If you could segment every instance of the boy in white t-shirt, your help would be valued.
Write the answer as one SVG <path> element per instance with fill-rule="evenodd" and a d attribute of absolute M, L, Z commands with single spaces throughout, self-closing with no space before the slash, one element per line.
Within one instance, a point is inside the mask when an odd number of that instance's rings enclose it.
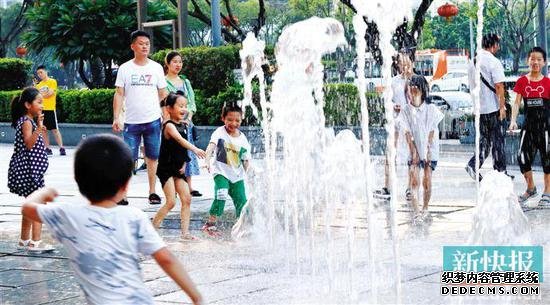
<path fill-rule="evenodd" d="M 81 144 L 75 154 L 74 175 L 80 191 L 91 203 L 85 205 L 63 204 L 44 204 L 53 201 L 58 194 L 53 188 L 40 189 L 27 197 L 22 208 L 22 214 L 34 221 L 46 223 L 55 238 L 64 245 L 70 260 L 70 264 L 77 277 L 89 304 L 153 304 L 153 297 L 145 286 L 140 272 L 139 255 L 151 255 L 162 268 L 185 292 L 195 304 L 201 304 L 201 296 L 180 262 L 167 248 L 162 239 L 154 229 L 147 215 L 137 208 L 117 206 L 117 202 L 126 195 L 133 168 L 132 154 L 123 141 L 112 135 L 100 135 L 87 138 Z"/>
<path fill-rule="evenodd" d="M 236 212 L 237 219 L 247 201 L 244 182 L 245 172 L 248 168 L 251 157 L 251 147 L 246 137 L 239 129 L 241 123 L 243 111 L 237 104 L 228 104 L 223 107 L 221 120 L 225 123 L 213 132 L 206 153 L 206 162 L 209 171 L 213 174 L 215 186 L 214 187 L 214 199 L 210 211 L 210 215 L 202 230 L 209 235 L 216 236 L 220 234 L 215 225 L 217 218 L 223 214 L 225 202 L 229 197 L 233 200 Z M 215 158 L 211 164 L 211 158 L 214 152 Z"/>
<path fill-rule="evenodd" d="M 421 222 L 429 217 L 428 206 L 431 196 L 431 185 L 432 171 L 435 170 L 439 156 L 439 134 L 438 125 L 444 116 L 438 108 L 434 105 L 425 103 L 428 92 L 428 84 L 423 76 L 413 75 L 407 85 L 407 97 L 410 102 L 402 110 L 399 116 L 400 125 L 404 132 L 409 149 L 409 177 L 411 188 L 412 197 L 411 204 L 413 209 L 415 222 Z M 420 169 L 423 169 L 424 175 L 422 180 L 423 188 L 423 204 L 422 211 L 419 211 L 418 203 L 420 178 Z"/>

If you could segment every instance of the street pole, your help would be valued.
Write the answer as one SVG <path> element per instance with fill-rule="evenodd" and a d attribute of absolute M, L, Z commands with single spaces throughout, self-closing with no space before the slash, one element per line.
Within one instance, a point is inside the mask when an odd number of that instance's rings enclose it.
<path fill-rule="evenodd" d="M 473 19 L 470 15 L 469 19 L 469 23 L 470 45 L 470 60 L 473 60 L 475 55 L 474 35 L 473 26 Z M 472 3 L 472 1 L 470 0 L 470 6 Z"/>
<path fill-rule="evenodd" d="M 147 21 L 147 1 L 145 0 L 138 0 L 137 3 L 137 20 L 138 30 L 143 30 L 144 28 L 142 24 Z"/>
<path fill-rule="evenodd" d="M 211 5 L 211 28 L 212 44 L 215 48 L 216 47 L 221 45 L 221 26 L 220 9 L 220 5 L 219 0 L 212 0 Z"/>
<path fill-rule="evenodd" d="M 545 15 L 545 0 L 539 0 L 538 3 L 538 36 L 537 34 L 538 40 L 538 45 L 545 50 L 547 50 L 546 28 Z M 547 67 L 546 65 L 543 69 L 543 75 L 547 75 Z"/>
<path fill-rule="evenodd" d="M 178 36 L 178 43 L 180 48 L 186 47 L 189 45 L 188 36 L 188 0 L 177 0 L 178 20 L 177 26 Z"/>

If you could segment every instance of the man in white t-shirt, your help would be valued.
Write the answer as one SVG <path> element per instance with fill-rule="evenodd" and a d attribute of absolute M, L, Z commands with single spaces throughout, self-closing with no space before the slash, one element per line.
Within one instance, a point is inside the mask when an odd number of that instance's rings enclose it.
<path fill-rule="evenodd" d="M 499 49 L 499 43 L 500 39 L 497 34 L 491 33 L 483 36 L 482 43 L 483 49 L 477 55 L 481 72 L 481 81 L 478 85 L 480 86 L 480 144 L 479 167 L 480 169 L 484 161 L 488 156 L 490 151 L 492 151 L 493 163 L 493 168 L 498 171 L 506 172 L 506 164 L 504 140 L 506 126 L 504 126 L 503 121 L 506 117 L 506 112 L 504 92 L 504 83 L 505 78 L 503 65 L 494 55 Z M 469 161 L 465 169 L 474 180 L 476 179 L 475 160 L 475 154 Z M 470 88 L 475 88 L 475 70 L 473 65 L 470 65 L 469 73 L 470 83 Z M 483 179 L 480 174 L 479 179 Z"/>
<path fill-rule="evenodd" d="M 150 50 L 150 35 L 143 31 L 134 31 L 131 35 L 131 48 L 134 53 L 134 58 L 126 62 L 119 67 L 115 84 L 116 90 L 113 101 L 113 132 L 123 131 L 124 140 L 131 148 L 134 160 L 138 160 L 138 153 L 142 136 L 144 141 L 145 160 L 147 167 L 149 186 L 149 204 L 161 204 L 161 199 L 155 192 L 157 163 L 159 155 L 161 138 L 161 113 L 160 100 L 164 99 L 168 94 L 166 89 L 167 85 L 162 66 L 147 57 Z M 120 116 L 124 101 L 126 109 L 124 122 L 121 121 Z M 124 199 L 119 204 L 126 205 L 129 203 Z"/>

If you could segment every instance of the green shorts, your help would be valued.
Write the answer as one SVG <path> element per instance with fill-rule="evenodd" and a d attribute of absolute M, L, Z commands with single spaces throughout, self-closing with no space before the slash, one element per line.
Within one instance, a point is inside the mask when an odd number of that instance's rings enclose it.
<path fill-rule="evenodd" d="M 228 198 L 232 199 L 235 207 L 236 213 L 236 217 L 239 217 L 242 209 L 247 201 L 246 195 L 245 191 L 244 180 L 241 180 L 234 183 L 231 183 L 227 178 L 222 175 L 215 175 L 214 178 L 214 200 L 211 207 L 210 211 L 210 215 L 221 216 L 224 210 L 225 202 Z"/>

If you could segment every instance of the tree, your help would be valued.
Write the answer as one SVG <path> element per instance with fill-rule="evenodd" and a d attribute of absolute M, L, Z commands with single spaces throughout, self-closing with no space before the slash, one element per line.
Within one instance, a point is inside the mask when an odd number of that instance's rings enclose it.
<path fill-rule="evenodd" d="M 220 0 L 222 7 L 220 11 L 220 17 L 228 21 L 228 27 L 222 27 L 222 34 L 225 40 L 231 43 L 237 43 L 242 41 L 246 36 L 246 32 L 239 23 L 228 17 L 229 16 L 237 16 L 234 12 L 234 7 L 240 4 L 235 0 Z M 190 0 L 189 7 L 189 15 L 195 18 L 211 28 L 211 4 L 210 0 Z M 263 0 L 253 0 L 258 2 L 257 11 L 257 16 L 252 26 L 252 30 L 257 37 L 261 29 L 265 24 L 266 17 L 266 6 Z M 170 0 L 174 6 L 177 6 L 177 0 Z M 245 2 L 250 2 L 250 0 Z"/>
<path fill-rule="evenodd" d="M 20 4 L 16 4 L 12 5 L 9 9 L 4 10 L 3 8 L 0 14 L 0 57 L 5 57 L 7 53 L 7 48 L 18 36 L 21 32 L 26 26 L 27 22 L 24 16 L 27 10 L 32 6 L 33 2 L 32 0 L 25 0 Z M 7 25 L 8 27 L 5 29 L 3 28 Z"/>
<path fill-rule="evenodd" d="M 503 21 L 509 30 L 502 33 L 504 40 L 508 42 L 511 50 L 513 62 L 512 69 L 512 73 L 517 73 L 519 69 L 519 62 L 522 54 L 524 54 L 526 47 L 535 34 L 536 30 L 533 25 L 533 21 L 537 7 L 537 1 L 533 0 L 494 0 L 503 10 L 504 16 Z M 548 6 L 548 1 L 546 1 L 546 6 Z"/>
<path fill-rule="evenodd" d="M 42 0 L 27 12 L 27 16 L 29 23 L 29 32 L 24 35 L 24 39 L 30 48 L 38 50 L 51 47 L 55 50 L 55 56 L 64 63 L 77 60 L 80 79 L 90 88 L 109 87 L 114 86 L 114 79 L 112 71 L 112 63 L 121 63 L 131 57 L 128 38 L 130 34 L 138 25 L 135 17 L 137 6 L 135 1 L 127 0 L 121 0 L 115 1 L 101 0 L 64 1 L 54 0 Z M 148 3 L 148 16 L 150 20 L 170 19 L 175 12 L 167 10 L 162 0 Z M 166 36 L 170 36 L 165 29 L 155 29 L 155 44 L 166 42 Z M 85 66 L 89 66 L 92 73 L 90 78 L 85 72 Z"/>
<path fill-rule="evenodd" d="M 414 15 L 414 19 L 409 29 L 409 22 L 405 20 L 401 25 L 397 27 L 394 33 L 393 41 L 398 50 L 405 50 L 409 52 L 410 56 L 414 59 L 414 51 L 417 45 L 417 38 L 421 35 L 426 14 L 433 0 L 422 0 Z M 379 47 L 379 32 L 375 23 L 366 19 L 364 20 L 368 27 L 365 36 L 367 43 L 367 51 L 371 52 L 376 62 L 380 65 L 382 64 L 382 56 Z M 351 0 L 339 0 L 345 5 L 349 7 L 355 13 L 357 12 L 351 3 Z"/>

